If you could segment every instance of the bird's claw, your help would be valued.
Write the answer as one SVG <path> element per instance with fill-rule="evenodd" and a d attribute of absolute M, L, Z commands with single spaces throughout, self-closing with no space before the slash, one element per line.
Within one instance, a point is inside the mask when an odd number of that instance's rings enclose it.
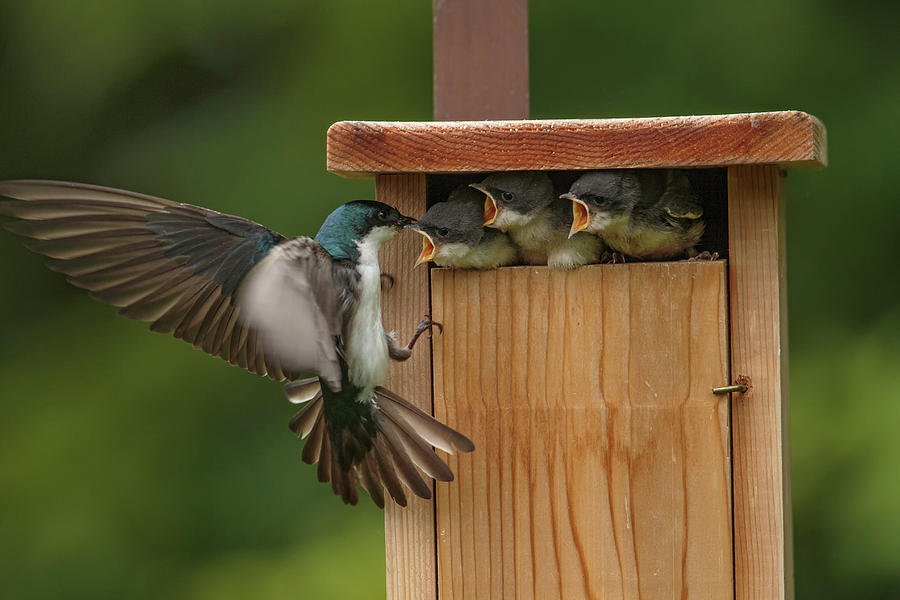
<path fill-rule="evenodd" d="M 719 256 L 718 252 L 704 251 L 700 253 L 687 259 L 687 261 L 692 262 L 709 261 L 713 261 L 718 260 Z"/>
<path fill-rule="evenodd" d="M 431 330 L 433 327 L 437 327 L 441 335 L 443 331 L 443 327 L 442 323 L 438 322 L 432 320 L 429 315 L 425 315 L 427 316 L 421 320 L 417 327 L 416 332 L 418 334 L 420 334 L 427 330 Z"/>
<path fill-rule="evenodd" d="M 440 323 L 432 320 L 428 314 L 418 325 L 410 342 L 407 347 L 410 350 L 412 350 L 417 340 L 425 331 L 429 331 L 429 338 L 433 337 L 431 333 L 432 328 L 436 326 L 442 335 L 443 329 L 443 325 Z"/>
<path fill-rule="evenodd" d="M 615 264 L 619 263 L 623 264 L 627 262 L 624 255 L 618 252 L 614 251 L 604 251 L 600 258 L 600 264 Z"/>
<path fill-rule="evenodd" d="M 382 286 L 382 290 L 391 290 L 394 286 L 395 282 L 395 278 L 391 274 L 387 273 L 382 273 L 380 274 Z"/>

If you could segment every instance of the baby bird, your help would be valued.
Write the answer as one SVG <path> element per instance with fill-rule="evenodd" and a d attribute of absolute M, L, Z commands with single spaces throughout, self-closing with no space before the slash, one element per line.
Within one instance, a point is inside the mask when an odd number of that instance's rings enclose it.
<path fill-rule="evenodd" d="M 517 262 L 519 253 L 506 234 L 500 231 L 483 227 L 482 195 L 471 187 L 464 185 L 454 189 L 447 201 L 434 204 L 417 223 L 407 226 L 423 235 L 423 249 L 416 261 L 416 265 L 432 261 L 438 265 L 469 269 L 490 269 Z"/>
<path fill-rule="evenodd" d="M 672 170 L 606 170 L 585 173 L 571 185 L 570 191 L 560 197 L 572 201 L 573 218 L 569 236 L 575 236 L 582 232 L 589 232 L 600 236 L 607 246 L 614 251 L 639 259 L 656 260 L 696 254 L 694 248 L 704 232 L 703 209 L 693 191 L 689 180 L 683 172 Z"/>
<path fill-rule="evenodd" d="M 555 269 L 570 269 L 584 264 L 597 262 L 604 249 L 602 242 L 594 236 L 585 234 L 567 235 L 572 225 L 572 213 L 570 205 L 556 196 L 551 180 L 544 172 L 506 172 L 490 175 L 481 182 L 470 186 L 485 194 L 483 225 L 507 232 L 514 243 L 519 247 L 522 258 L 527 264 L 545 264 Z"/>

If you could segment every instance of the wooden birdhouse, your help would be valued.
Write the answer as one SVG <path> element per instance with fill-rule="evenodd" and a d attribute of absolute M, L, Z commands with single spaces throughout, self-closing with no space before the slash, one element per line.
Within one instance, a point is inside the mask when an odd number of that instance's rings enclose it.
<path fill-rule="evenodd" d="M 388 598 L 783 598 L 792 596 L 783 177 L 785 170 L 826 166 L 825 128 L 815 117 L 794 111 L 707 116 L 582 120 L 504 120 L 424 122 L 338 122 L 328 130 L 327 169 L 347 177 L 375 177 L 376 198 L 416 217 L 455 184 L 479 180 L 488 172 L 536 170 L 567 174 L 596 169 L 686 168 L 703 204 L 708 225 L 701 249 L 718 252 L 719 260 L 588 265 L 568 272 L 532 265 L 473 271 L 413 266 L 422 240 L 410 231 L 388 246 L 381 267 L 396 277 L 396 285 L 383 294 L 385 327 L 408 335 L 426 313 L 445 325 L 428 352 L 417 352 L 409 362 L 393 366 L 387 385 L 474 440 L 476 452 L 448 458 L 457 480 L 436 485 L 434 499 L 386 509 Z M 502 48 L 453 45 L 461 16 L 442 14 L 435 3 L 436 119 L 527 117 L 527 58 L 520 82 L 505 85 L 524 94 L 497 102 L 471 79 L 520 72 L 525 34 L 509 33 Z M 501 62 L 479 70 L 455 68 L 473 55 Z M 493 43 L 491 36 L 471 35 L 470 43 Z"/>
<path fill-rule="evenodd" d="M 384 297 L 385 327 L 409 333 L 426 312 L 444 324 L 444 334 L 433 339 L 433 350 L 394 368 L 388 385 L 473 439 L 476 452 L 449 458 L 457 481 L 437 484 L 435 499 L 404 509 L 389 508 L 385 519 L 390 597 L 433 597 L 436 582 L 439 597 L 634 598 L 669 597 L 672 592 L 715 598 L 783 597 L 790 556 L 789 468 L 787 450 L 786 332 L 782 179 L 785 169 L 825 166 L 825 131 L 818 119 L 797 111 L 714 116 L 600 120 L 395 123 L 339 122 L 328 131 L 328 169 L 341 175 L 375 177 L 377 198 L 411 215 L 422 215 L 442 181 L 477 180 L 483 173 L 516 170 L 573 171 L 614 168 L 690 168 L 709 217 L 707 238 L 721 260 L 590 265 L 566 272 L 539 266 L 506 267 L 489 271 L 412 268 L 421 241 L 411 231 L 389 246 L 382 265 L 398 282 Z M 712 390 L 734 384 L 748 386 L 731 399 Z"/>

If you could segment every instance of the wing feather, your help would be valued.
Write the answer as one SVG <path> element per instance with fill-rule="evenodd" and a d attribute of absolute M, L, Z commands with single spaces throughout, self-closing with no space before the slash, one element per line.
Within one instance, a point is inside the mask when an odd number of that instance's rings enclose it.
<path fill-rule="evenodd" d="M 341 376 L 335 341 L 342 331 L 342 294 L 333 277 L 334 261 L 317 242 L 308 238 L 295 238 L 273 249 L 247 276 L 238 293 L 238 301 L 247 322 L 261 333 L 266 345 L 279 360 L 283 368 L 295 372 L 314 371 L 335 391 L 341 390 Z M 309 340 L 310 344 L 297 344 L 297 340 Z"/>
<path fill-rule="evenodd" d="M 343 296 L 333 275 L 335 260 L 311 238 L 289 239 L 247 219 L 132 192 L 77 183 L 27 180 L 0 182 L 0 194 L 15 200 L 0 202 L 0 214 L 16 218 L 5 225 L 10 231 L 29 238 L 25 246 L 52 259 L 48 267 L 67 276 L 72 284 L 85 289 L 97 300 L 120 307 L 122 316 L 150 322 L 152 331 L 170 333 L 205 351 L 251 371 L 278 380 L 314 370 L 335 390 L 341 387 L 334 339 L 342 329 Z M 245 282 L 252 281 L 250 297 L 274 291 L 284 305 L 265 305 L 274 313 L 272 318 L 259 314 L 260 302 L 252 301 L 245 307 L 240 305 Z M 297 337 L 284 337 L 281 328 Z M 290 252 L 278 249 L 285 244 Z M 255 277 L 257 270 L 267 275 Z"/>

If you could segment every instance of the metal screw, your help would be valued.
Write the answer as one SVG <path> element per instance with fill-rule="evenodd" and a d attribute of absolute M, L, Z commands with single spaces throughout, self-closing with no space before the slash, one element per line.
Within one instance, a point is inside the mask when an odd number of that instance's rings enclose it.
<path fill-rule="evenodd" d="M 721 395 L 731 393 L 742 393 L 746 392 L 749 388 L 746 384 L 736 384 L 720 387 L 712 388 L 712 393 L 717 395 Z"/>

